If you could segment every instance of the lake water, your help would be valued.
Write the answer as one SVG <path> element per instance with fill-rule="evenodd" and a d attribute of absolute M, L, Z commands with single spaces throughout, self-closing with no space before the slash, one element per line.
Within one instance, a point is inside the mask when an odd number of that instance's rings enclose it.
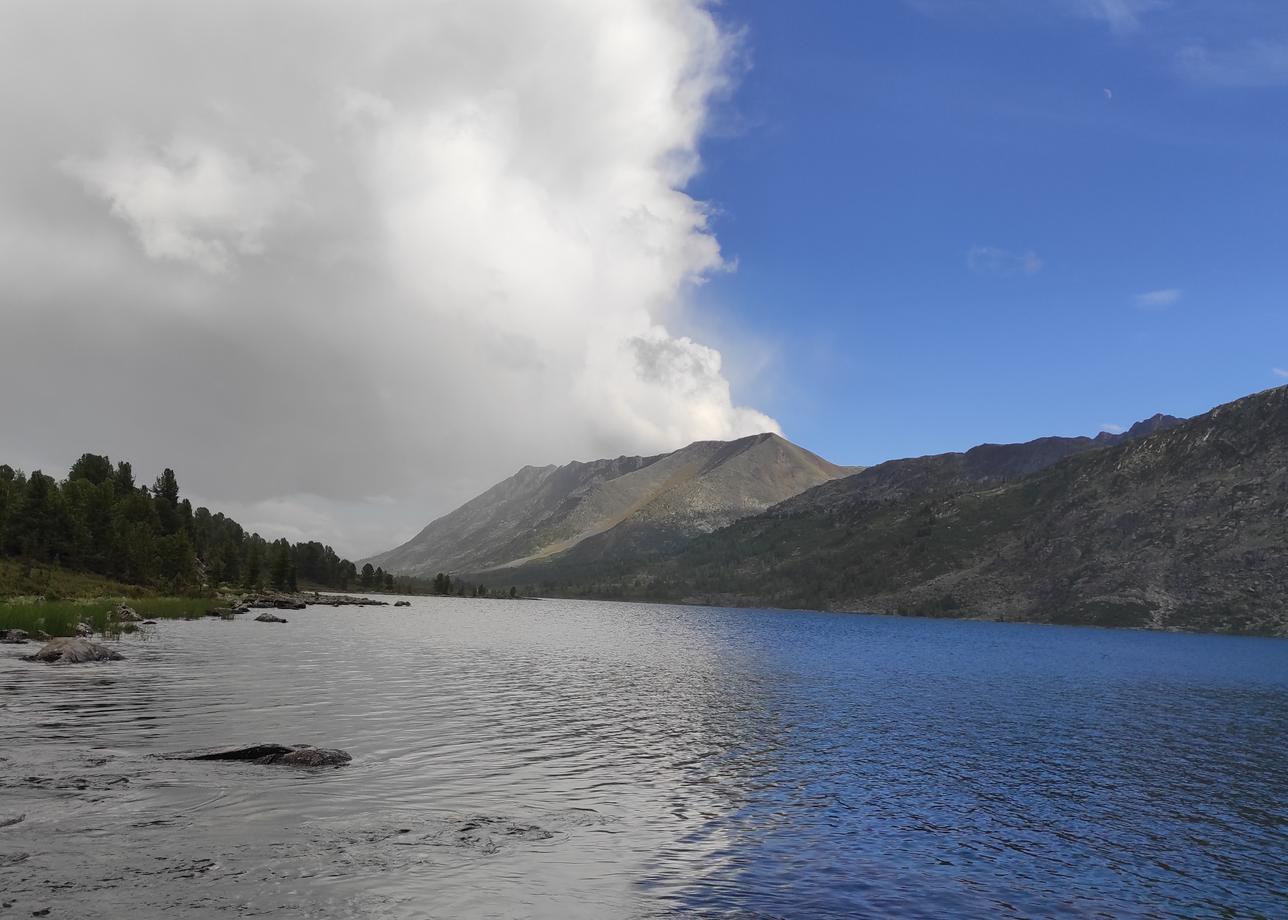
<path fill-rule="evenodd" d="M 287 611 L 288 625 L 238 621 L 167 622 L 119 642 L 128 661 L 62 668 L 18 661 L 35 647 L 0 646 L 0 818 L 27 816 L 0 832 L 0 916 L 26 916 L 48 906 L 52 917 L 553 917 L 1288 917 L 1288 641 L 805 613 L 556 601 L 413 599 L 413 607 Z M 260 739 L 341 747 L 355 755 L 351 766 L 326 770 L 163 760 L 155 754 Z"/>

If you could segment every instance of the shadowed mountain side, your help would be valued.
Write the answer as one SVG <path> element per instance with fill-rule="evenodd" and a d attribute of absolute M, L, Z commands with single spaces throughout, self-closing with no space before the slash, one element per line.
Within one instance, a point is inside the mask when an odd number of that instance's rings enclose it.
<path fill-rule="evenodd" d="M 408 544 L 370 560 L 392 571 L 413 575 L 484 570 L 516 565 L 564 553 L 592 538 L 599 538 L 590 554 L 595 558 L 620 552 L 636 553 L 671 548 L 696 535 L 712 531 L 748 515 L 758 513 L 808 488 L 853 471 L 830 463 L 774 434 L 763 434 L 728 442 L 697 442 L 670 454 L 645 458 L 634 457 L 540 468 L 528 467 L 430 525 Z"/>
<path fill-rule="evenodd" d="M 637 565 L 588 566 L 544 573 L 557 591 L 590 595 L 950 616 L 995 616 L 1036 621 L 1288 635 L 1288 387 L 1244 398 L 1176 426 L 1155 425 L 1153 434 L 1078 453 L 1016 479 L 961 488 L 971 451 L 931 466 L 925 492 L 892 485 L 892 473 L 879 467 L 819 489 L 689 544 L 680 554 Z"/>
<path fill-rule="evenodd" d="M 1067 457 L 1102 447 L 1127 442 L 1180 424 L 1182 419 L 1160 414 L 1136 424 L 1128 431 L 1120 434 L 1102 433 L 1096 437 L 1046 437 L 1018 444 L 983 444 L 961 453 L 951 453 L 889 461 L 866 469 L 855 475 L 827 483 L 780 504 L 770 512 L 779 515 L 833 512 L 852 502 L 891 500 L 934 491 L 957 490 L 1010 480 L 1044 469 Z"/>

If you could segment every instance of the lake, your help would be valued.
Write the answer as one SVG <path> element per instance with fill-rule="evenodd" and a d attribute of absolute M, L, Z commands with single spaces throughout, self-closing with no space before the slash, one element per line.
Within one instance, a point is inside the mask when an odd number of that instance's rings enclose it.
<path fill-rule="evenodd" d="M 0 831 L 0 900 L 18 917 L 48 907 L 53 917 L 146 917 L 583 918 L 1288 916 L 1288 641 L 814 613 L 583 602 L 414 598 L 411 607 L 288 610 L 285 625 L 238 621 L 164 622 L 119 642 L 125 662 L 53 667 L 18 661 L 37 646 L 0 646 L 0 819 L 27 816 Z M 157 759 L 160 753 L 262 740 L 345 748 L 353 764 L 330 770 Z"/>

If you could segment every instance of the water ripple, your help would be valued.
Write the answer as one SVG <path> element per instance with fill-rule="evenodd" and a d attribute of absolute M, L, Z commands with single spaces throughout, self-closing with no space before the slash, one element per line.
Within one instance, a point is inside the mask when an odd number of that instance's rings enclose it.
<path fill-rule="evenodd" d="M 0 650 L 0 891 L 16 911 L 52 906 L 81 917 L 145 916 L 474 917 L 1025 917 L 1288 916 L 1288 642 L 814 614 L 586 603 L 415 599 L 410 609 L 302 610 L 283 628 L 242 621 L 169 622 L 122 641 L 125 662 L 51 668 L 19 662 L 22 648 Z M 342 747 L 355 755 L 349 768 L 319 771 L 159 759 L 165 752 L 265 740 Z"/>

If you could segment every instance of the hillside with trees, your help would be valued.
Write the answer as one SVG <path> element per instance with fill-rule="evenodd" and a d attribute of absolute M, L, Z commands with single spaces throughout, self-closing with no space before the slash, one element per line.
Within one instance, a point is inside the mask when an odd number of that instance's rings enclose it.
<path fill-rule="evenodd" d="M 392 591 L 396 586 L 393 575 L 366 565 L 360 573 L 354 564 L 319 542 L 268 541 L 232 519 L 182 498 L 174 471 L 166 468 L 151 486 L 137 484 L 131 464 L 88 453 L 75 462 L 64 479 L 58 480 L 38 470 L 28 474 L 0 464 L 0 557 L 16 561 L 28 575 L 33 567 L 55 567 L 67 571 L 92 573 L 120 583 L 176 594 L 227 586 L 293 591 L 306 587 L 346 590 L 352 587 Z"/>

